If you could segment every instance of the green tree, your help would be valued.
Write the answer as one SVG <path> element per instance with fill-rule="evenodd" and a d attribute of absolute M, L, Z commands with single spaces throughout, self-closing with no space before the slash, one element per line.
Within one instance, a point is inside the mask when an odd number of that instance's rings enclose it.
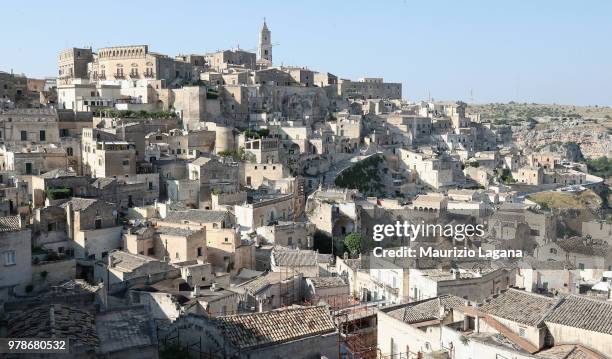
<path fill-rule="evenodd" d="M 346 235 L 343 242 L 345 246 L 349 251 L 353 255 L 360 253 L 365 246 L 365 237 L 358 233 L 351 233 Z"/>

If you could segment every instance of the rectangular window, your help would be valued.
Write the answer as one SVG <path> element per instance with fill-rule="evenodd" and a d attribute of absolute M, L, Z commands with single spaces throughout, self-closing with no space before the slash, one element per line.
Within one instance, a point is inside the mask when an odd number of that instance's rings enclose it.
<path fill-rule="evenodd" d="M 203 255 L 202 252 L 202 247 L 198 247 L 197 250 L 197 256 L 199 257 Z"/>
<path fill-rule="evenodd" d="M 16 257 L 15 252 L 14 250 L 10 250 L 5 252 L 4 253 L 4 264 L 5 266 L 9 266 L 16 265 Z"/>
<path fill-rule="evenodd" d="M 32 163 L 25 163 L 25 171 L 27 175 L 33 174 L 32 173 Z"/>
<path fill-rule="evenodd" d="M 20 131 L 21 141 L 27 141 L 27 132 L 25 131 Z"/>
<path fill-rule="evenodd" d="M 46 141 L 46 134 L 45 130 L 41 130 L 40 129 L 39 134 L 40 141 Z"/>

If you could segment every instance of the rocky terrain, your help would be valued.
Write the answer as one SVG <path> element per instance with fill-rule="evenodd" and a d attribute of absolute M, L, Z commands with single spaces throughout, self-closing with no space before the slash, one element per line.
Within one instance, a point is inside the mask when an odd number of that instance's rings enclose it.
<path fill-rule="evenodd" d="M 554 105 L 522 104 L 507 104 L 468 105 L 468 113 L 480 113 L 482 121 L 489 121 L 499 124 L 506 124 L 512 126 L 514 140 L 518 146 L 527 151 L 548 151 L 566 155 L 570 158 L 579 161 L 583 155 L 586 158 L 612 157 L 612 107 L 589 107 Z"/>

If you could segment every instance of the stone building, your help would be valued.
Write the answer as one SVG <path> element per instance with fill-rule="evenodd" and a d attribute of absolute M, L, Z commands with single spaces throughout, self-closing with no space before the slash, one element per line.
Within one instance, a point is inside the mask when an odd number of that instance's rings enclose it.
<path fill-rule="evenodd" d="M 267 225 L 278 220 L 293 220 L 295 215 L 294 208 L 294 193 L 284 194 L 259 195 L 252 202 L 233 206 L 235 213 L 237 222 L 240 226 L 241 230 L 251 231 L 256 229 L 257 227 Z"/>
<path fill-rule="evenodd" d="M 347 305 L 350 301 L 351 296 L 348 284 L 344 282 L 342 278 L 338 277 L 315 277 L 313 278 L 306 278 L 306 284 L 305 299 L 315 304 L 325 303 L 335 308 L 341 307 Z"/>
<path fill-rule="evenodd" d="M 169 211 L 163 220 L 158 222 L 159 225 L 196 230 L 203 230 L 206 234 L 207 260 L 218 269 L 234 274 L 243 268 L 255 268 L 254 246 L 250 243 L 241 241 L 240 233 L 237 230 L 233 216 L 230 212 L 226 211 L 194 210 L 187 210 L 185 211 Z"/>
<path fill-rule="evenodd" d="M 175 268 L 168 263 L 157 260 L 151 257 L 139 254 L 131 253 L 121 250 L 112 250 L 106 259 L 108 266 L 106 269 L 99 266 L 94 266 L 94 278 L 95 282 L 104 282 L 106 286 L 111 286 L 117 283 L 151 277 L 155 278 L 159 274 L 171 272 L 178 272 Z"/>
<path fill-rule="evenodd" d="M 121 86 L 116 84 L 108 84 L 91 82 L 78 79 L 66 84 L 60 84 L 58 87 L 58 105 L 59 109 L 70 110 L 77 112 L 92 112 L 101 109 L 114 107 L 118 100 L 122 98 L 121 91 Z"/>
<path fill-rule="evenodd" d="M 314 80 L 314 85 L 320 87 L 324 87 L 333 85 L 337 85 L 338 79 L 339 78 L 335 75 L 330 73 L 324 72 L 316 72 L 313 74 Z"/>
<path fill-rule="evenodd" d="M 296 271 L 289 271 L 287 272 L 267 272 L 254 278 L 249 279 L 244 282 L 237 285 L 234 290 L 240 294 L 240 307 L 248 312 L 260 312 L 267 311 L 295 304 L 302 303 L 304 294 L 303 285 L 303 278 L 302 274 Z"/>
<path fill-rule="evenodd" d="M 208 157 L 199 157 L 187 165 L 188 169 L 188 179 L 194 181 L 198 181 L 200 185 L 199 192 L 199 208 L 206 209 L 212 209 L 212 198 L 211 196 L 213 192 L 234 192 L 238 190 L 239 176 L 239 167 L 237 163 L 232 163 L 222 162 L 214 158 Z"/>
<path fill-rule="evenodd" d="M 455 184 L 455 171 L 461 168 L 459 162 L 448 157 L 439 156 L 431 154 L 403 149 L 399 149 L 398 157 L 401 168 L 407 171 L 411 171 L 417 174 L 420 181 L 437 189 Z"/>
<path fill-rule="evenodd" d="M 10 171 L 14 171 L 18 174 L 23 175 L 39 175 L 57 169 L 68 171 L 68 159 L 65 149 L 53 145 L 49 146 L 41 146 L 21 148 L 16 148 L 12 150 L 7 150 L 4 154 L 4 159 L 3 168 Z"/>
<path fill-rule="evenodd" d="M 68 237 L 71 241 L 72 251 L 75 258 L 92 261 L 106 257 L 110 251 L 122 247 L 122 242 L 121 237 L 122 227 L 117 225 L 117 213 L 113 204 L 97 199 L 90 199 L 73 197 L 73 198 L 59 206 L 66 210 L 67 230 Z"/>
<path fill-rule="evenodd" d="M 89 75 L 88 64 L 93 61 L 93 53 L 91 48 L 70 48 L 60 51 L 58 58 L 58 81 L 59 85 L 71 84 L 74 79 L 88 79 Z"/>
<path fill-rule="evenodd" d="M 164 259 L 173 262 L 178 262 L 194 260 L 206 260 L 207 256 L 206 237 L 206 232 L 202 229 L 195 230 L 184 228 L 163 225 L 156 228 L 155 245 L 155 258 Z"/>
<path fill-rule="evenodd" d="M 385 83 L 382 78 L 363 78 L 358 81 L 354 81 L 343 79 L 338 80 L 337 86 L 338 96 L 345 98 L 376 99 L 402 99 L 402 83 Z"/>
<path fill-rule="evenodd" d="M 28 145 L 33 144 L 59 143 L 60 141 L 58 122 L 58 115 L 55 109 L 40 108 L 42 109 L 30 108 L 32 109 L 20 109 L 4 110 L 0 109 L 0 139 L 6 144 Z"/>
<path fill-rule="evenodd" d="M 207 95 L 208 89 L 204 86 L 185 86 L 181 88 L 172 90 L 174 96 L 173 107 L 182 120 L 184 129 L 188 130 L 192 130 L 200 128 L 200 123 L 210 119 L 207 112 Z"/>
<path fill-rule="evenodd" d="M 37 175 L 33 175 L 31 181 L 32 199 L 34 207 L 44 207 L 48 201 L 50 205 L 56 200 L 65 199 L 66 197 L 74 195 L 79 196 L 84 196 L 88 193 L 87 189 L 90 179 L 83 176 L 76 176 L 76 173 L 59 168 Z M 61 189 L 63 191 L 53 191 Z"/>
<path fill-rule="evenodd" d="M 612 303 L 588 297 L 576 295 L 570 295 L 561 299 L 559 304 L 555 306 L 551 313 L 544 318 L 544 322 L 555 344 L 577 344 L 584 347 L 587 352 L 592 351 L 596 353 L 601 353 L 602 357 L 612 357 L 612 320 L 610 314 L 612 311 Z"/>
<path fill-rule="evenodd" d="M 330 358 L 338 355 L 337 340 L 337 331 L 332 317 L 327 307 L 323 306 L 301 307 L 297 306 L 266 312 L 240 315 L 220 316 L 213 322 L 202 316 L 189 315 L 180 317 L 173 326 L 188 329 L 181 332 L 181 342 L 190 343 L 202 341 L 203 345 L 227 357 L 248 357 L 254 359 L 259 359 L 279 357 L 289 357 L 297 359 L 304 359 L 324 356 Z"/>
<path fill-rule="evenodd" d="M 310 87 L 314 86 L 314 72 L 306 68 L 300 67 L 281 67 L 281 70 L 288 73 L 293 79 L 297 83 L 303 85 L 301 86 Z"/>
<path fill-rule="evenodd" d="M 0 105 L 5 101 L 10 101 L 14 107 L 15 104 L 24 100 L 27 98 L 27 78 L 22 75 L 18 75 L 11 73 L 0 71 Z"/>
<path fill-rule="evenodd" d="M 98 50 L 89 66 L 89 71 L 90 79 L 95 80 L 117 80 L 136 79 L 165 80 L 167 84 L 173 83 L 176 79 L 189 80 L 194 76 L 193 67 L 190 63 L 183 62 L 158 53 L 150 52 L 147 45 L 134 45 L 130 46 L 121 46 L 102 48 Z"/>
<path fill-rule="evenodd" d="M 84 128 L 82 134 L 82 150 L 83 174 L 89 174 L 93 177 L 113 177 L 129 175 L 136 173 L 136 152 L 134 144 L 120 139 L 119 137 L 110 133 L 96 129 Z"/>
<path fill-rule="evenodd" d="M 509 287 L 514 285 L 515 279 L 515 271 L 511 268 L 506 268 L 503 264 L 499 264 L 494 262 L 488 263 L 485 262 L 481 263 L 467 262 L 458 264 L 458 268 L 444 269 L 421 269 L 415 268 L 410 270 L 409 276 L 410 296 L 411 300 L 421 300 L 429 298 L 434 298 L 440 295 L 449 294 L 464 298 L 473 301 L 480 301 L 489 296 L 496 294 Z"/>
<path fill-rule="evenodd" d="M 262 163 L 256 163 L 240 162 L 240 184 L 255 189 L 259 188 L 263 184 L 265 180 L 279 180 L 289 176 L 289 172 L 283 164 L 266 162 Z"/>
<path fill-rule="evenodd" d="M 215 131 L 205 130 L 198 130 L 186 131 L 178 129 L 174 129 L 164 133 L 151 133 L 145 136 L 145 142 L 146 146 L 155 145 L 163 146 L 161 154 L 165 156 L 190 159 L 194 159 L 206 153 L 210 154 L 214 151 L 216 135 Z"/>
<path fill-rule="evenodd" d="M 534 255 L 537 259 L 545 261 L 554 261 L 567 262 L 579 269 L 580 278 L 585 281 L 597 281 L 601 279 L 605 271 L 609 271 L 612 265 L 612 247 L 604 241 L 586 237 L 575 236 L 573 237 L 560 239 L 543 244 L 535 248 Z"/>
<path fill-rule="evenodd" d="M 392 306 L 380 310 L 377 314 L 377 347 L 382 356 L 391 357 L 413 357 L 436 358 L 436 351 L 440 349 L 440 333 L 442 329 L 442 325 L 463 319 L 460 313 L 453 311 L 453 309 L 464 305 L 465 301 L 455 296 L 445 295 L 437 298 Z M 429 357 L 423 355 L 427 353 L 432 354 Z"/>
<path fill-rule="evenodd" d="M 251 52 L 246 51 L 239 49 L 234 50 L 227 50 L 211 53 L 204 55 L 207 66 L 217 71 L 221 71 L 233 67 L 243 67 L 249 69 L 256 69 L 256 54 Z"/>
<path fill-rule="evenodd" d="M 291 222 L 280 222 L 267 226 L 263 226 L 257 227 L 256 231 L 261 243 L 277 245 L 290 248 L 307 249 L 312 249 L 314 244 L 313 237 L 316 228 L 313 223 Z"/>
<path fill-rule="evenodd" d="M 302 274 L 305 278 L 314 277 L 318 277 L 326 273 L 329 262 L 325 255 L 320 255 L 317 251 L 309 250 L 293 250 L 280 247 L 276 247 L 271 253 L 270 261 L 271 271 L 274 272 L 288 272 L 295 271 Z"/>
<path fill-rule="evenodd" d="M 23 294 L 26 286 L 32 281 L 31 234 L 31 230 L 22 228 L 21 220 L 19 216 L 9 216 L 7 217 L 0 217 L 0 264 L 3 268 L 0 272 L 0 311 L 4 311 L 4 303 L 14 294 Z"/>
<path fill-rule="evenodd" d="M 254 158 L 256 163 L 279 163 L 279 144 L 277 138 L 262 138 L 260 139 L 256 139 L 246 140 L 244 144 L 245 152 L 252 155 Z"/>
<path fill-rule="evenodd" d="M 533 185 L 535 186 L 543 184 L 544 178 L 544 173 L 541 167 L 520 167 L 517 171 L 513 173 L 513 178 L 519 183 L 529 185 Z"/>

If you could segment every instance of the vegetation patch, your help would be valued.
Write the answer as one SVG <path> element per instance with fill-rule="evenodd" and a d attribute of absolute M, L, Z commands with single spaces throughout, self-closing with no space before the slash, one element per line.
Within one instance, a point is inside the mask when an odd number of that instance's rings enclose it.
<path fill-rule="evenodd" d="M 528 196 L 529 199 L 539 204 L 544 209 L 596 209 L 600 207 L 602 202 L 601 198 L 597 194 L 590 190 L 586 190 L 578 194 L 563 192 L 544 192 L 535 194 Z"/>
<path fill-rule="evenodd" d="M 66 187 L 61 187 L 63 188 L 50 188 L 45 191 L 46 195 L 49 199 L 54 200 L 70 198 L 72 195 L 72 191 L 71 189 Z"/>
<path fill-rule="evenodd" d="M 94 111 L 94 115 L 98 117 L 128 118 L 140 119 L 157 118 L 174 118 L 178 117 L 176 113 L 172 111 L 153 111 L 151 112 L 143 110 L 139 111 L 125 110 L 118 110 L 110 108 L 105 109 L 101 109 Z"/>
<path fill-rule="evenodd" d="M 603 156 L 596 159 L 589 159 L 586 161 L 589 172 L 590 173 L 596 176 L 604 178 L 611 177 L 612 175 L 612 159 Z"/>
<path fill-rule="evenodd" d="M 383 186 L 379 166 L 384 161 L 378 156 L 373 156 L 356 164 L 342 172 L 335 180 L 335 185 L 342 188 L 356 189 L 366 195 L 379 195 L 383 194 L 384 184 Z"/>

